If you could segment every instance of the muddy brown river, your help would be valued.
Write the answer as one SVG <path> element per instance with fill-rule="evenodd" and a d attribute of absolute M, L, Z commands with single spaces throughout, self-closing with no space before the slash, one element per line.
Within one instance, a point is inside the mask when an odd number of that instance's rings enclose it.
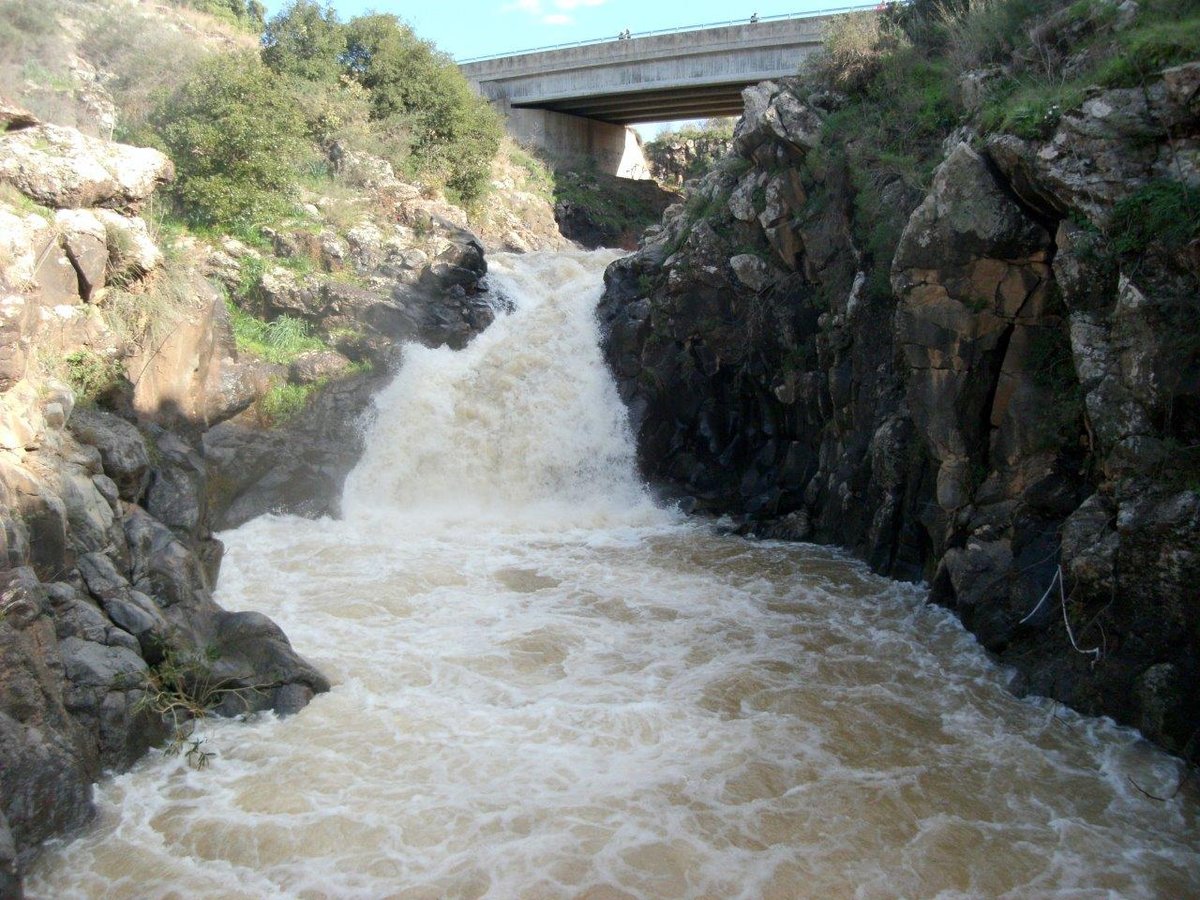
<path fill-rule="evenodd" d="M 27 883 L 31 897 L 412 898 L 1184 897 L 1200 895 L 1200 802 L 1190 786 L 1165 803 L 1139 793 L 1171 794 L 1183 773 L 1179 762 L 1147 745 L 1135 732 L 1006 691 L 1006 677 L 948 612 L 924 604 L 925 589 L 886 581 L 832 549 L 732 538 L 656 505 L 636 478 L 624 413 L 597 349 L 593 313 L 608 252 L 497 256 L 490 278 L 517 306 L 460 353 L 411 347 L 396 381 L 379 398 L 364 458 L 347 485 L 342 521 L 266 516 L 222 536 L 229 548 L 217 595 L 229 607 L 271 615 L 335 686 L 294 718 L 203 722 L 199 732 L 215 757 L 202 771 L 160 751 L 97 787 L 100 821 L 82 837 L 50 847 Z"/>

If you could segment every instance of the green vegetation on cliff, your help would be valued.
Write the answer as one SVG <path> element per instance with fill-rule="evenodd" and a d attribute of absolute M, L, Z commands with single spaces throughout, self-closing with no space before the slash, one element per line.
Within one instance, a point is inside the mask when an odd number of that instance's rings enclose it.
<path fill-rule="evenodd" d="M 193 9 L 256 33 L 262 29 L 267 11 L 265 4 L 259 0 L 171 0 L 173 5 Z"/>
<path fill-rule="evenodd" d="M 675 186 L 682 185 L 685 181 L 702 176 L 722 157 L 728 153 L 733 136 L 735 120 L 731 118 L 712 118 L 698 125 L 691 125 L 663 131 L 655 139 L 645 143 L 643 151 L 652 173 L 659 182 Z"/>
<path fill-rule="evenodd" d="M 503 132 L 498 116 L 468 85 L 452 61 L 391 14 L 369 14 L 342 23 L 333 9 L 309 0 L 296 0 L 263 25 L 258 3 L 239 0 L 193 0 L 185 5 L 263 30 L 260 48 L 235 36 L 212 48 L 179 33 L 154 16 L 102 10 L 91 16 L 83 48 L 109 75 L 105 82 L 118 107 L 116 135 L 124 140 L 163 148 L 177 165 L 177 180 L 171 192 L 179 215 L 190 224 L 240 233 L 279 220 L 301 187 L 328 180 L 330 149 L 367 152 L 387 160 L 402 176 L 440 190 L 463 204 L 477 203 L 487 191 L 490 171 Z M 0 6 L 0 41 L 18 50 L 43 39 L 18 9 Z M 176 64 L 163 66 L 164 51 Z"/>
<path fill-rule="evenodd" d="M 251 53 L 211 55 L 199 61 L 188 80 L 160 103 L 147 122 L 151 134 L 175 162 L 177 178 L 174 194 L 186 216 L 198 224 L 218 226 L 242 226 L 277 218 L 284 210 L 305 153 L 304 122 L 297 105 L 281 88 L 278 78 Z"/>
<path fill-rule="evenodd" d="M 876 262 L 868 287 L 875 292 L 889 293 L 887 267 L 911 209 L 928 188 L 933 171 L 943 156 L 942 140 L 958 125 L 974 126 L 984 133 L 1007 132 L 1029 140 L 1048 137 L 1064 114 L 1084 102 L 1089 86 L 1136 87 L 1147 84 L 1162 68 L 1200 57 L 1200 11 L 1190 0 L 1146 0 L 1134 19 L 1116 28 L 1117 5 L 1103 0 L 1046 3 L 1024 0 L 915 0 L 876 12 L 856 13 L 836 19 L 826 37 L 826 50 L 800 73 L 809 90 L 831 92 L 834 107 L 825 124 L 827 140 L 809 162 L 813 178 L 812 206 L 819 208 L 849 180 L 853 188 L 855 214 L 852 226 L 863 250 Z M 1138 225 L 1146 241 L 1184 209 L 1164 213 L 1163 204 L 1176 206 L 1187 198 L 1158 196 L 1146 209 L 1153 214 Z"/>
<path fill-rule="evenodd" d="M 319 7 L 313 0 L 296 0 L 268 23 L 264 38 L 263 61 L 279 74 L 330 86 L 352 82 L 365 90 L 372 124 L 381 132 L 407 135 L 406 155 L 390 160 L 402 171 L 435 179 L 467 203 L 479 199 L 485 191 L 491 163 L 496 154 L 502 134 L 501 121 L 485 100 L 476 96 L 450 58 L 416 36 L 412 29 L 393 15 L 376 13 L 360 16 L 343 25 L 332 9 Z"/>

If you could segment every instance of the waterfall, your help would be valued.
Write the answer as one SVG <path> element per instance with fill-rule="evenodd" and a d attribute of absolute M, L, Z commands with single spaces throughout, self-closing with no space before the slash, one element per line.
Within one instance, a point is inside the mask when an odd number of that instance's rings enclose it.
<path fill-rule="evenodd" d="M 603 268 L 614 254 L 575 252 L 502 257 L 492 262 L 490 279 L 494 290 L 513 307 L 461 352 L 409 345 L 398 378 L 376 399 L 377 414 L 361 462 L 348 479 L 342 506 L 348 520 L 385 525 L 400 515 L 407 520 L 512 521 L 548 527 L 593 527 L 621 522 L 635 524 L 662 519 L 637 478 L 625 412 L 600 353 L 594 311 L 601 289 Z"/>

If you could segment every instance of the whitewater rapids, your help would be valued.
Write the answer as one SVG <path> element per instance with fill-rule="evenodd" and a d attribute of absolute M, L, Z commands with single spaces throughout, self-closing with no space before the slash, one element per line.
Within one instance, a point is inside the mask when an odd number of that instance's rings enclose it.
<path fill-rule="evenodd" d="M 239 897 L 746 898 L 941 896 L 1183 897 L 1200 895 L 1200 803 L 1190 786 L 1165 803 L 1139 793 L 1170 794 L 1183 774 L 1180 764 L 1124 729 L 1006 691 L 1006 678 L 946 611 L 924 605 L 924 590 L 881 579 L 833 550 L 725 537 L 655 505 L 637 479 L 625 416 L 597 347 L 594 310 L 609 252 L 497 256 L 491 284 L 515 306 L 462 352 L 408 347 L 401 372 L 377 401 L 364 458 L 347 483 L 342 522 L 266 516 L 222 536 L 228 548 L 217 597 L 229 609 L 257 609 L 278 620 L 298 650 L 331 678 L 335 687 L 293 718 L 205 722 L 202 731 L 216 759 L 200 772 L 158 752 L 97 788 L 100 820 L 84 837 L 50 847 L 27 883 L 32 897 Z"/>

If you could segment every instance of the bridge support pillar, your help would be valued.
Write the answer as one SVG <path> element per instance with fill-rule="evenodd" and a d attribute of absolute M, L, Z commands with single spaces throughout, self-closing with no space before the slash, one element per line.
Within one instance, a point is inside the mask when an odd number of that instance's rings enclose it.
<path fill-rule="evenodd" d="M 638 135 L 630 128 L 583 117 L 541 109 L 512 108 L 505 100 L 492 101 L 505 116 L 509 135 L 522 145 L 538 152 L 556 165 L 565 167 L 595 165 L 600 171 L 625 178 L 648 179 L 650 175 Z"/>

